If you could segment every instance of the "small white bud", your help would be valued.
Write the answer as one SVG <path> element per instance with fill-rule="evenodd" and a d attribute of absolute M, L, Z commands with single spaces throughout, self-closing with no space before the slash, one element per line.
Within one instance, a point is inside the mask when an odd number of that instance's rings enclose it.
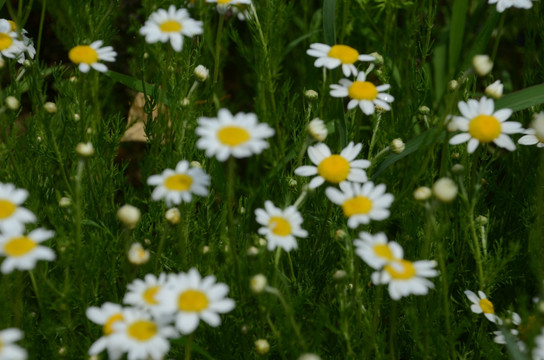
<path fill-rule="evenodd" d="M 145 240 L 144 238 L 144 244 L 148 246 L 151 245 L 151 240 L 146 238 Z"/>
<path fill-rule="evenodd" d="M 374 63 L 377 65 L 382 65 L 384 63 L 384 59 L 382 55 L 377 52 L 373 52 L 368 55 L 375 57 Z"/>
<path fill-rule="evenodd" d="M 454 132 L 459 130 L 457 123 L 453 117 L 452 116 L 448 116 L 446 119 L 446 127 L 449 132 Z"/>
<path fill-rule="evenodd" d="M 20 101 L 16 98 L 13 96 L 9 96 L 5 98 L 5 103 L 7 107 L 11 110 L 15 110 L 19 109 L 20 105 Z"/>
<path fill-rule="evenodd" d="M 288 180 L 288 186 L 291 187 L 296 187 L 298 183 L 297 183 L 296 179 L 292 178 L 291 178 L 289 179 Z"/>
<path fill-rule="evenodd" d="M 128 254 L 128 258 L 131 263 L 135 265 L 141 265 L 146 263 L 149 259 L 150 255 L 149 251 L 145 250 L 141 244 L 139 243 L 133 243 L 130 248 Z"/>
<path fill-rule="evenodd" d="M 4 59 L 0 57 L 0 69 L 2 69 L 5 65 L 5 61 Z"/>
<path fill-rule="evenodd" d="M 180 103 L 182 107 L 186 107 L 190 105 L 190 100 L 187 98 L 183 98 L 180 102 Z"/>
<path fill-rule="evenodd" d="M 143 57 L 144 59 L 148 59 L 149 57 L 149 53 L 148 52 L 144 52 Z"/>
<path fill-rule="evenodd" d="M 430 108 L 424 105 L 423 105 L 418 108 L 419 113 L 423 115 L 429 115 L 430 113 Z"/>
<path fill-rule="evenodd" d="M 259 339 L 254 342 L 256 351 L 259 355 L 264 355 L 268 353 L 270 349 L 270 345 L 268 341 L 264 339 Z"/>
<path fill-rule="evenodd" d="M 448 88 L 451 92 L 452 91 L 456 90 L 459 86 L 459 85 L 458 81 L 454 80 L 452 80 L 448 82 Z"/>
<path fill-rule="evenodd" d="M 336 230 L 335 234 L 335 238 L 338 239 L 342 239 L 346 237 L 347 235 L 347 234 L 344 230 L 340 229 L 338 230 Z"/>
<path fill-rule="evenodd" d="M 248 248 L 247 253 L 248 256 L 253 257 L 257 256 L 259 253 L 259 249 L 257 248 L 258 247 L 252 246 Z"/>
<path fill-rule="evenodd" d="M 63 356 L 66 355 L 67 351 L 66 347 L 63 347 L 59 348 L 58 352 L 59 356 Z M 25 62 L 28 61 L 27 59 Z"/>
<path fill-rule="evenodd" d="M 420 201 L 424 201 L 430 198 L 432 194 L 431 189 L 427 187 L 423 186 L 416 189 L 413 194 L 415 200 Z"/>
<path fill-rule="evenodd" d="M 307 129 L 310 135 L 315 139 L 319 141 L 324 141 L 328 135 L 328 131 L 324 123 L 321 119 L 317 118 L 316 118 L 309 122 Z"/>
<path fill-rule="evenodd" d="M 76 146 L 76 150 L 77 154 L 81 157 L 90 157 L 95 154 L 94 153 L 95 151 L 93 146 L 92 143 L 89 142 L 85 143 L 80 143 Z"/>
<path fill-rule="evenodd" d="M 346 271 L 340 269 L 336 271 L 335 272 L 333 275 L 333 280 L 338 283 L 340 283 L 344 281 L 347 276 L 347 275 Z"/>
<path fill-rule="evenodd" d="M 74 121 L 78 122 L 80 119 L 80 115 L 78 113 L 74 113 L 73 117 Z"/>
<path fill-rule="evenodd" d="M 172 225 L 174 225 L 179 224 L 181 220 L 181 216 L 180 211 L 176 208 L 170 208 L 172 209 L 168 209 L 165 213 L 165 217 L 168 222 Z"/>
<path fill-rule="evenodd" d="M 475 71 L 479 76 L 483 77 L 489 74 L 493 67 L 493 63 L 488 55 L 477 55 L 473 57 L 472 62 L 473 67 Z"/>
<path fill-rule="evenodd" d="M 89 135 L 93 133 L 93 129 L 91 128 L 87 128 L 86 133 L 87 134 Z"/>
<path fill-rule="evenodd" d="M 456 165 L 453 165 L 451 170 L 453 174 L 458 175 L 462 175 L 464 173 L 465 169 L 463 165 L 459 164 L 454 164 Z"/>
<path fill-rule="evenodd" d="M 443 202 L 448 203 L 454 200 L 458 192 L 458 188 L 454 181 L 449 178 L 441 178 L 435 182 L 432 189 L 435 197 L 439 200 Z"/>
<path fill-rule="evenodd" d="M 259 244 L 259 246 L 263 247 L 267 245 L 267 240 L 263 238 L 259 238 L 258 242 Z"/>
<path fill-rule="evenodd" d="M 394 153 L 399 154 L 403 152 L 405 148 L 405 143 L 399 138 L 395 138 L 397 139 L 392 140 L 391 147 L 391 149 Z"/>
<path fill-rule="evenodd" d="M 73 76 L 69 78 L 69 81 L 73 83 L 77 82 L 77 77 L 75 76 Z"/>
<path fill-rule="evenodd" d="M 57 108 L 56 104 L 53 102 L 46 102 L 43 106 L 46 111 L 51 114 L 52 114 L 56 113 L 58 109 Z"/>
<path fill-rule="evenodd" d="M 59 199 L 59 206 L 63 208 L 65 208 L 71 206 L 72 202 L 70 198 L 66 197 L 61 197 L 63 198 Z"/>
<path fill-rule="evenodd" d="M 310 100 L 314 100 L 318 98 L 318 93 L 316 91 L 309 89 L 311 90 L 306 90 L 304 94 L 307 99 Z"/>
<path fill-rule="evenodd" d="M 206 254 L 210 252 L 210 247 L 208 245 L 204 245 L 206 246 L 203 246 L 202 250 L 202 254 Z"/>
<path fill-rule="evenodd" d="M 117 212 L 117 217 L 121 222 L 125 226 L 130 229 L 134 229 L 139 221 L 141 217 L 141 213 L 138 208 L 128 204 L 121 206 Z"/>
<path fill-rule="evenodd" d="M 483 226 L 487 225 L 488 223 L 488 218 L 482 215 L 478 215 L 475 220 L 478 225 Z"/>
<path fill-rule="evenodd" d="M 190 166 L 194 168 L 198 168 L 202 169 L 202 166 L 200 162 L 196 161 L 191 161 L 190 164 Z"/>
<path fill-rule="evenodd" d="M 318 355 L 310 353 L 307 353 L 302 355 L 297 359 L 300 360 L 321 360 L 321 359 Z"/>
<path fill-rule="evenodd" d="M 209 71 L 206 67 L 202 65 L 198 65 L 194 70 L 194 74 L 199 81 L 203 82 L 207 80 L 209 76 Z"/>
<path fill-rule="evenodd" d="M 27 68 L 31 66 L 31 61 L 28 59 L 27 59 L 23 62 L 23 66 Z"/>
<path fill-rule="evenodd" d="M 258 294 L 262 293 L 266 287 L 267 285 L 267 279 L 265 275 L 261 274 L 257 274 L 250 279 L 250 288 L 253 293 Z"/>
<path fill-rule="evenodd" d="M 486 87 L 485 92 L 488 96 L 495 99 L 499 99 L 503 94 L 503 90 L 504 86 L 499 79 Z"/>
<path fill-rule="evenodd" d="M 37 136 L 36 140 L 39 142 L 42 142 L 42 137 L 41 136 Z"/>

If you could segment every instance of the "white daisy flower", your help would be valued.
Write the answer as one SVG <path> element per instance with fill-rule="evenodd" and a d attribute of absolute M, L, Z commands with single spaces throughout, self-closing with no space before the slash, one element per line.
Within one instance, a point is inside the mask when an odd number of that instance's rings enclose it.
<path fill-rule="evenodd" d="M 251 0 L 247 0 L 247 4 L 248 5 L 239 3 L 238 5 L 231 8 L 232 13 L 237 16 L 238 20 L 243 21 L 249 20 L 250 19 L 252 15 Z M 218 7 L 218 11 L 220 11 L 219 8 L 219 4 Z"/>
<path fill-rule="evenodd" d="M 23 338 L 23 333 L 20 329 L 14 328 L 8 328 L 0 331 L 0 360 L 27 360 L 27 354 L 26 350 L 15 344 L 13 344 Z"/>
<path fill-rule="evenodd" d="M 160 273 L 159 278 L 152 274 L 145 274 L 144 280 L 140 279 L 136 279 L 126 287 L 128 290 L 123 299 L 123 303 L 148 310 L 154 317 L 157 317 L 159 307 L 159 303 L 156 297 L 157 294 L 166 282 L 168 276 L 164 273 Z"/>
<path fill-rule="evenodd" d="M 91 307 L 86 310 L 87 317 L 93 322 L 99 325 L 102 325 L 103 336 L 92 344 L 89 350 L 89 355 L 96 355 L 107 349 L 109 358 L 112 359 L 118 359 L 123 355 L 122 347 L 116 346 L 110 342 L 110 336 L 115 330 L 113 326 L 115 323 L 124 321 L 122 310 L 123 310 L 122 306 L 114 303 L 106 302 L 100 307 Z"/>
<path fill-rule="evenodd" d="M 81 72 L 86 73 L 92 68 L 100 72 L 105 72 L 108 70 L 107 66 L 99 61 L 115 62 L 117 54 L 111 46 L 102 47 L 104 41 L 98 40 L 88 45 L 79 45 L 74 47 L 70 50 L 68 55 L 70 60 L 75 64 L 79 65 L 78 67 Z"/>
<path fill-rule="evenodd" d="M 490 321 L 497 324 L 502 324 L 502 320 L 495 314 L 493 303 L 488 299 L 487 300 L 486 294 L 479 290 L 477 295 L 473 292 L 469 290 L 463 291 L 467 297 L 472 303 L 471 307 L 471 311 L 478 314 L 483 313 L 486 318 Z"/>
<path fill-rule="evenodd" d="M 381 268 L 391 261 L 395 260 L 399 260 L 403 258 L 403 249 L 398 243 L 393 241 L 389 242 L 386 235 L 382 232 L 373 235 L 367 232 L 360 232 L 358 239 L 354 240 L 355 250 L 356 254 L 360 256 L 369 266 L 377 270 Z"/>
<path fill-rule="evenodd" d="M 26 48 L 24 43 L 17 39 L 17 34 L 12 29 L 12 27 L 9 21 L 5 19 L 0 19 L 0 58 L 3 57 L 15 59 L 21 63 L 25 60 L 21 56 L 24 52 Z"/>
<path fill-rule="evenodd" d="M 110 336 L 110 343 L 112 347 L 119 349 L 124 353 L 127 353 L 128 360 L 145 360 L 149 359 L 158 360 L 162 360 L 166 354 L 170 349 L 170 344 L 167 338 L 177 338 L 179 335 L 175 328 L 166 324 L 153 319 L 149 313 L 142 309 L 130 308 L 126 308 L 122 310 L 123 321 L 113 323 L 114 331 Z"/>
<path fill-rule="evenodd" d="M 152 199 L 156 201 L 164 198 L 167 206 L 178 205 L 182 202 L 191 202 L 193 193 L 200 196 L 207 196 L 210 183 L 210 176 L 204 172 L 201 168 L 193 167 L 189 168 L 189 161 L 183 160 L 177 163 L 176 170 L 168 169 L 164 170 L 161 175 L 153 175 L 148 178 L 147 183 L 152 186 L 157 186 L 152 193 Z"/>
<path fill-rule="evenodd" d="M 21 29 L 20 34 L 23 43 L 25 47 L 24 51 L 22 52 L 18 58 L 18 63 L 23 63 L 25 59 L 25 53 L 28 54 L 29 58 L 33 59 L 36 53 L 36 49 L 35 49 L 33 41 L 25 34 L 29 33 L 25 29 Z M 17 30 L 17 26 L 15 22 L 11 20 L 8 20 L 12 32 L 16 32 Z"/>
<path fill-rule="evenodd" d="M 49 239 L 54 236 L 54 232 L 46 230 L 42 228 L 38 228 L 25 235 L 20 233 L 8 232 L 0 234 L 0 256 L 7 256 L 0 267 L 3 274 L 11 273 L 14 269 L 25 270 L 30 270 L 34 268 L 38 260 L 44 260 L 51 261 L 55 260 L 56 256 L 52 249 L 38 244 Z"/>
<path fill-rule="evenodd" d="M 515 150 L 516 146 L 507 134 L 521 133 L 523 130 L 520 123 L 516 122 L 506 121 L 511 115 L 513 111 L 505 108 L 494 112 L 494 101 L 483 96 L 479 101 L 471 99 L 467 102 L 459 101 L 458 106 L 462 116 L 453 116 L 453 120 L 457 129 L 464 132 L 452 137 L 448 142 L 452 145 L 457 145 L 468 141 L 468 145 L 467 149 L 469 153 L 473 153 L 479 144 L 484 144 L 493 142 L 498 146 L 511 151 Z"/>
<path fill-rule="evenodd" d="M 436 266 L 436 261 L 429 261 L 425 260 L 412 262 L 407 260 L 395 260 L 390 262 L 380 271 L 374 272 L 371 276 L 372 282 L 377 285 L 382 284 L 389 284 L 388 289 L 390 295 L 393 300 L 398 300 L 403 297 L 407 296 L 411 294 L 418 295 L 423 295 L 427 294 L 429 288 L 434 288 L 434 284 L 426 278 L 430 277 L 434 277 L 438 275 L 438 271 L 434 269 Z"/>
<path fill-rule="evenodd" d="M 304 238 L 308 236 L 308 232 L 300 227 L 304 219 L 294 206 L 290 206 L 283 210 L 275 207 L 271 201 L 265 201 L 265 209 L 255 209 L 256 220 L 260 225 L 265 225 L 258 230 L 258 234 L 266 236 L 267 240 L 267 247 L 269 251 L 273 251 L 277 247 L 281 247 L 287 252 L 298 247 L 295 237 L 299 237 Z"/>
<path fill-rule="evenodd" d="M 348 218 L 348 227 L 355 228 L 361 224 L 367 224 L 372 220 L 383 220 L 389 217 L 390 213 L 388 209 L 392 203 L 394 199 L 393 195 L 385 192 L 386 187 L 383 183 L 376 186 L 371 181 L 361 184 L 345 182 L 340 183 L 340 190 L 330 187 L 326 189 L 326 194 L 330 201 L 342 207 L 344 215 Z"/>
<path fill-rule="evenodd" d="M 180 52 L 183 46 L 183 36 L 192 37 L 203 33 L 203 22 L 192 19 L 186 9 L 176 9 L 175 5 L 170 5 L 169 10 L 159 9 L 151 15 L 139 32 L 145 37 L 146 42 L 150 43 L 154 43 L 159 41 L 164 43 L 169 40 L 171 45 L 175 51 Z"/>
<path fill-rule="evenodd" d="M 355 49 L 346 45 L 336 45 L 332 46 L 320 43 L 312 43 L 306 53 L 311 56 L 318 58 L 314 63 L 314 67 L 325 67 L 329 69 L 334 69 L 341 65 L 342 65 L 342 70 L 345 76 L 357 76 L 357 70 L 353 63 L 360 61 L 373 61 L 376 59 L 372 55 L 361 54 Z"/>
<path fill-rule="evenodd" d="M 532 1 L 535 1 L 533 0 L 489 0 L 487 4 L 496 4 L 497 13 L 498 12 L 502 13 L 505 9 L 512 7 L 518 8 L 529 9 L 532 7 Z"/>
<path fill-rule="evenodd" d="M 540 334 L 539 335 L 535 337 L 534 342 L 535 345 L 532 351 L 532 360 L 544 360 L 544 327 L 543 327 Z"/>
<path fill-rule="evenodd" d="M 258 123 L 256 114 L 250 113 L 238 113 L 233 116 L 228 109 L 220 109 L 217 118 L 212 118 L 202 117 L 198 119 L 198 126 L 195 133 L 201 137 L 195 145 L 200 149 L 205 150 L 208 157 L 216 156 L 218 160 L 223 162 L 228 159 L 231 155 L 236 158 L 243 158 L 260 153 L 270 146 L 265 139 L 274 135 L 274 131 L 267 123 Z"/>
<path fill-rule="evenodd" d="M 354 82 L 344 78 L 339 81 L 340 84 L 331 84 L 330 87 L 331 88 L 330 95 L 334 97 L 348 97 L 351 99 L 348 103 L 347 107 L 349 111 L 357 106 L 367 115 L 372 115 L 375 111 L 375 105 L 387 111 L 391 110 L 389 103 L 391 103 L 395 100 L 393 96 L 383 92 L 390 88 L 390 84 L 385 84 L 377 86 L 366 80 L 366 74 L 363 72 L 359 72 Z"/>
<path fill-rule="evenodd" d="M 141 244 L 136 242 L 132 244 L 128 252 L 128 258 L 131 263 L 135 265 L 141 265 L 147 263 L 150 257 L 150 254 L 148 250 L 144 249 L 142 245 Z"/>
<path fill-rule="evenodd" d="M 249 5 L 251 4 L 251 0 L 206 0 L 207 3 L 216 3 L 217 5 L 217 9 L 220 14 L 224 14 L 231 6 L 236 5 Z"/>
<path fill-rule="evenodd" d="M 170 276 L 167 282 L 155 297 L 160 303 L 165 315 L 173 315 L 175 320 L 175 326 L 184 335 L 190 334 L 196 330 L 201 319 L 202 320 L 215 328 L 220 325 L 221 321 L 218 313 L 226 313 L 231 311 L 236 306 L 232 299 L 226 297 L 229 291 L 229 287 L 223 283 L 216 283 L 216 278 L 212 275 L 203 278 L 195 268 L 191 268 L 188 272 Z"/>
<path fill-rule="evenodd" d="M 355 144 L 351 142 L 338 154 L 332 154 L 328 146 L 323 143 L 319 143 L 314 146 L 308 146 L 308 155 L 310 159 L 316 166 L 302 166 L 294 170 L 295 174 L 301 176 L 312 176 L 317 175 L 309 182 L 309 188 L 314 189 L 321 185 L 326 181 L 330 183 L 337 184 L 346 181 L 357 182 L 362 183 L 368 181 L 367 176 L 364 170 L 370 166 L 370 161 L 361 159 L 355 160 L 362 148 L 362 143 Z"/>
<path fill-rule="evenodd" d="M 524 352 L 526 351 L 526 347 L 525 343 L 518 338 L 519 334 L 519 329 L 521 322 L 521 318 L 519 314 L 515 312 L 510 312 L 510 323 L 515 326 L 509 330 L 510 334 L 516 339 L 516 342 L 520 351 Z M 493 332 L 495 336 L 493 340 L 496 343 L 501 344 L 505 344 L 507 343 L 505 335 L 502 330 L 498 330 Z"/>
<path fill-rule="evenodd" d="M 12 184 L 4 184 L 0 183 L 0 231 L 5 232 L 21 233 L 24 232 L 25 224 L 38 221 L 36 217 L 32 212 L 25 208 L 20 206 L 28 197 L 28 191 L 24 189 L 18 189 Z"/>

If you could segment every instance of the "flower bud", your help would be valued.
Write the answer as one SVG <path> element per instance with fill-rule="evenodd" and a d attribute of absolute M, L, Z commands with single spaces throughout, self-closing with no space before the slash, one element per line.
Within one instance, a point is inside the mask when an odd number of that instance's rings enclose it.
<path fill-rule="evenodd" d="M 182 107 L 186 107 L 190 105 L 190 100 L 187 98 L 183 98 L 180 102 L 180 103 Z"/>
<path fill-rule="evenodd" d="M 125 226 L 129 229 L 134 229 L 139 221 L 141 217 L 141 213 L 138 208 L 131 205 L 126 204 L 121 207 L 117 212 L 117 217 L 121 222 Z"/>
<path fill-rule="evenodd" d="M 333 280 L 338 283 L 341 283 L 346 279 L 347 275 L 346 271 L 340 269 L 336 271 L 335 272 L 333 275 Z"/>
<path fill-rule="evenodd" d="M 202 169 L 202 166 L 200 162 L 196 161 L 191 161 L 190 164 L 190 166 L 194 168 L 198 168 Z"/>
<path fill-rule="evenodd" d="M 63 208 L 71 206 L 72 203 L 70 198 L 66 197 L 62 197 L 59 201 L 59 206 Z"/>
<path fill-rule="evenodd" d="M 318 93 L 316 91 L 309 89 L 311 90 L 306 90 L 304 94 L 307 99 L 310 100 L 314 100 L 318 98 Z"/>
<path fill-rule="evenodd" d="M 57 108 L 56 104 L 53 102 L 46 102 L 43 106 L 46 111 L 51 114 L 52 114 L 56 113 L 58 109 Z"/>
<path fill-rule="evenodd" d="M 199 81 L 203 82 L 207 80 L 209 76 L 209 71 L 206 67 L 202 65 L 198 65 L 194 70 L 194 74 Z"/>
<path fill-rule="evenodd" d="M 92 143 L 88 142 L 86 143 L 79 143 L 76 147 L 76 152 L 79 156 L 83 158 L 89 157 L 93 156 L 95 151 L 93 146 Z"/>
<path fill-rule="evenodd" d="M 131 263 L 135 265 L 141 265 L 146 263 L 149 259 L 150 255 L 149 251 L 145 250 L 140 243 L 133 243 L 130 248 L 128 254 L 128 258 Z"/>
<path fill-rule="evenodd" d="M 318 141 L 324 141 L 328 135 L 328 131 L 324 123 L 321 119 L 317 118 L 316 118 L 309 122 L 307 129 L 309 133 L 312 137 Z"/>
<path fill-rule="evenodd" d="M 452 166 L 451 170 L 454 175 L 463 175 L 463 174 L 465 170 L 464 166 L 460 164 L 456 164 Z"/>
<path fill-rule="evenodd" d="M 534 114 L 533 117 L 533 121 L 531 122 L 530 127 L 535 130 L 535 136 L 540 140 L 538 141 L 543 141 L 544 139 L 544 111 L 543 111 L 538 114 Z"/>
<path fill-rule="evenodd" d="M 423 201 L 427 200 L 431 197 L 432 193 L 430 188 L 423 186 L 416 189 L 413 194 L 415 200 L 419 201 Z"/>
<path fill-rule="evenodd" d="M 297 183 L 296 179 L 292 178 L 289 178 L 288 181 L 288 186 L 293 188 L 297 186 L 298 183 Z"/>
<path fill-rule="evenodd" d="M 485 90 L 486 95 L 490 97 L 495 99 L 499 99 L 503 94 L 503 89 L 504 87 L 500 80 L 498 80 L 493 83 L 487 86 Z"/>
<path fill-rule="evenodd" d="M 75 122 L 77 122 L 81 119 L 79 114 L 78 113 L 74 113 L 73 118 Z"/>
<path fill-rule="evenodd" d="M 206 245 L 202 247 L 202 254 L 206 254 L 210 252 L 210 247 L 207 245 Z"/>
<path fill-rule="evenodd" d="M 457 80 L 452 80 L 448 82 L 448 88 L 450 91 L 454 91 L 459 88 L 459 84 Z"/>
<path fill-rule="evenodd" d="M 430 113 L 430 108 L 424 105 L 423 105 L 418 108 L 419 113 L 423 115 L 429 115 Z"/>
<path fill-rule="evenodd" d="M 302 355 L 297 359 L 300 360 L 321 360 L 321 359 L 318 355 L 310 353 L 307 353 Z"/>
<path fill-rule="evenodd" d="M 15 110 L 19 109 L 20 105 L 20 103 L 18 99 L 13 96 L 9 96 L 5 98 L 5 103 L 7 107 L 11 110 Z"/>
<path fill-rule="evenodd" d="M 267 240 L 263 238 L 259 238 L 258 241 L 259 246 L 263 247 L 267 245 Z"/>
<path fill-rule="evenodd" d="M 266 287 L 267 285 L 267 279 L 265 275 L 261 274 L 257 274 L 250 279 L 250 288 L 253 293 L 258 294 L 262 293 Z"/>
<path fill-rule="evenodd" d="M 252 246 L 248 248 L 247 253 L 248 256 L 253 257 L 257 256 L 259 253 L 259 249 L 257 248 L 258 247 Z"/>
<path fill-rule="evenodd" d="M 397 139 L 392 140 L 391 145 L 391 149 L 394 153 L 399 154 L 403 152 L 405 148 L 405 143 L 399 138 L 395 138 Z"/>
<path fill-rule="evenodd" d="M 475 220 L 478 225 L 483 226 L 487 225 L 488 223 L 488 218 L 482 215 L 478 215 Z"/>
<path fill-rule="evenodd" d="M 168 222 L 172 225 L 174 225 L 179 224 L 181 220 L 181 216 L 180 211 L 176 208 L 170 208 L 172 209 L 168 209 L 165 213 L 165 217 Z"/>
<path fill-rule="evenodd" d="M 259 339 L 254 342 L 256 351 L 259 355 L 264 355 L 268 353 L 270 349 L 270 346 L 268 341 L 264 339 Z"/>
<path fill-rule="evenodd" d="M 475 71 L 479 76 L 484 77 L 490 73 L 493 67 L 493 63 L 488 55 L 477 55 L 473 57 L 472 62 L 473 67 Z"/>
<path fill-rule="evenodd" d="M 434 194 L 437 199 L 445 203 L 448 203 L 454 200 L 458 192 L 458 188 L 454 181 L 449 178 L 441 178 L 435 182 L 432 189 Z"/>
<path fill-rule="evenodd" d="M 28 59 L 27 59 L 23 62 L 23 66 L 27 68 L 29 68 L 31 65 L 32 64 L 30 60 Z"/>
<path fill-rule="evenodd" d="M 374 57 L 375 58 L 374 63 L 377 65 L 382 65 L 384 63 L 384 59 L 382 55 L 377 52 L 373 52 L 370 54 L 369 55 Z"/>
<path fill-rule="evenodd" d="M 0 69 L 2 69 L 5 65 L 5 61 L 4 59 L 0 57 Z"/>
<path fill-rule="evenodd" d="M 343 229 L 340 229 L 336 230 L 335 234 L 335 238 L 338 239 L 342 239 L 346 237 L 347 235 L 347 234 Z"/>

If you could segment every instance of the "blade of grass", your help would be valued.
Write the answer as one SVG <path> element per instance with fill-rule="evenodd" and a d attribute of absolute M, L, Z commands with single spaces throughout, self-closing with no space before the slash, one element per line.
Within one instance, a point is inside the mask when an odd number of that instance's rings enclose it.
<path fill-rule="evenodd" d="M 336 0 L 325 0 L 323 6 L 323 25 L 325 41 L 328 45 L 334 45 L 336 40 L 335 27 L 335 16 Z"/>
<path fill-rule="evenodd" d="M 495 27 L 500 16 L 500 13 L 493 11 L 491 15 L 488 18 L 482 29 L 479 32 L 472 46 L 468 52 L 466 57 L 464 60 L 462 70 L 471 66 L 472 59 L 475 55 L 484 53 L 485 49 L 489 42 L 493 31 Z"/>
<path fill-rule="evenodd" d="M 515 111 L 526 109 L 530 107 L 544 103 L 544 83 L 539 85 L 534 86 L 524 89 L 518 91 L 507 95 L 502 97 L 495 102 L 496 109 L 509 108 Z"/>
<path fill-rule="evenodd" d="M 468 0 L 455 0 L 453 6 L 453 11 L 449 35 L 449 63 L 448 61 L 449 74 L 453 76 L 454 72 L 455 72 L 463 42 L 464 31 L 466 20 L 466 15 L 468 7 Z"/>

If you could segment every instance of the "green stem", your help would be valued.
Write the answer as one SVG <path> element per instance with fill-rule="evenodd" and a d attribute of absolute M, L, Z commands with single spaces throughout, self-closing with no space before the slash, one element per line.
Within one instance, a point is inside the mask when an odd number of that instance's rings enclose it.
<path fill-rule="evenodd" d="M 156 273 L 158 271 L 160 263 L 160 259 L 165 243 L 167 234 L 167 230 L 165 228 L 165 230 L 161 232 L 161 237 L 159 241 L 159 245 L 156 254 L 154 268 Z"/>
<path fill-rule="evenodd" d="M 231 156 L 227 162 L 227 208 L 228 228 L 230 252 L 232 255 L 239 292 L 239 296 L 242 296 L 241 274 L 237 248 L 234 215 L 236 211 L 235 193 L 235 158 Z"/>
<path fill-rule="evenodd" d="M 213 78 L 213 82 L 214 88 L 217 83 L 219 70 L 219 61 L 221 45 L 221 40 L 224 21 L 224 14 L 220 14 L 216 37 L 215 56 L 214 71 Z"/>
<path fill-rule="evenodd" d="M 506 12 L 503 12 L 501 16 L 498 30 L 494 45 L 493 50 L 491 57 L 491 61 L 494 62 L 497 54 L 498 48 L 502 35 L 504 23 L 505 22 Z"/>
<path fill-rule="evenodd" d="M 193 334 L 190 334 L 186 342 L 185 347 L 185 355 L 184 359 L 186 360 L 190 360 L 191 359 L 191 355 L 193 339 Z"/>
<path fill-rule="evenodd" d="M 450 317 L 450 307 L 449 289 L 447 279 L 445 259 L 443 245 L 440 241 L 437 245 L 438 247 L 438 258 L 440 270 L 440 277 L 442 284 L 442 293 L 445 319 L 446 337 L 448 344 L 451 359 L 455 358 L 455 349 L 454 345 L 452 341 L 453 337 L 451 330 Z"/>
<path fill-rule="evenodd" d="M 33 270 L 30 270 L 29 273 L 33 289 L 38 303 L 38 307 L 39 307 L 41 314 L 43 311 L 43 309 L 41 301 L 39 294 L 37 283 L 35 278 Z"/>
<path fill-rule="evenodd" d="M 76 176 L 75 177 L 75 189 L 74 198 L 76 229 L 75 228 L 76 246 L 76 261 L 79 261 L 79 257 L 82 244 L 82 186 L 82 179 L 83 173 L 85 166 L 85 160 L 80 159 L 78 163 Z"/>
<path fill-rule="evenodd" d="M 41 44 L 42 39 L 44 22 L 45 18 L 45 14 L 46 4 L 47 0 L 43 0 L 42 3 L 42 7 L 40 19 L 39 29 L 37 43 L 36 54 L 36 58 L 35 56 L 36 61 L 39 59 Z"/>
<path fill-rule="evenodd" d="M 181 221 L 178 225 L 179 236 L 180 244 L 180 248 L 181 264 L 183 269 L 187 269 L 187 264 L 189 257 L 188 235 L 189 221 L 189 212 L 186 207 L 184 203 L 182 202 L 179 207 Z"/>
<path fill-rule="evenodd" d="M 376 136 L 378 132 L 382 117 L 380 113 L 377 113 L 377 120 L 375 126 L 373 130 L 372 136 L 369 148 L 368 157 L 366 158 L 371 159 L 372 159 L 372 152 L 375 145 L 376 140 L 377 136 Z"/>

